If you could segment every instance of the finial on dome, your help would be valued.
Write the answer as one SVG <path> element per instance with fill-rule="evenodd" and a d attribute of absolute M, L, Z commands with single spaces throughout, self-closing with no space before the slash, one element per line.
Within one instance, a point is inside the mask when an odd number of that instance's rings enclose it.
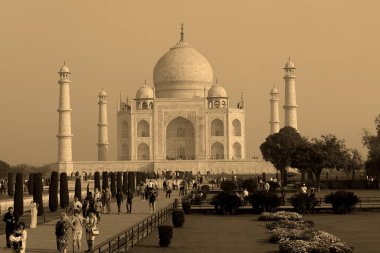
<path fill-rule="evenodd" d="M 184 25 L 182 21 L 181 26 L 181 31 L 180 36 L 181 34 L 181 40 L 179 41 L 184 41 Z"/>

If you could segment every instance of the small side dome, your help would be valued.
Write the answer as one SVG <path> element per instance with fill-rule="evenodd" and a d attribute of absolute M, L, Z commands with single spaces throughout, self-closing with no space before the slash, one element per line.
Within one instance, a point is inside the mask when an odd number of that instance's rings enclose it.
<path fill-rule="evenodd" d="M 70 73 L 70 71 L 67 65 L 64 63 L 64 65 L 60 68 L 59 73 Z"/>
<path fill-rule="evenodd" d="M 137 90 L 136 97 L 136 99 L 153 99 L 154 95 L 154 92 L 152 88 L 146 85 L 145 85 L 141 87 Z"/>
<path fill-rule="evenodd" d="M 290 60 L 290 58 L 289 56 L 289 61 L 286 63 L 284 68 L 295 68 L 295 67 L 294 63 Z"/>
<path fill-rule="evenodd" d="M 216 84 L 211 87 L 208 92 L 208 97 L 211 98 L 225 98 L 227 97 L 227 93 L 225 89 L 225 88 L 220 85 Z"/>
<path fill-rule="evenodd" d="M 106 97 L 107 95 L 106 91 L 103 89 L 100 91 L 98 96 L 101 97 Z"/>

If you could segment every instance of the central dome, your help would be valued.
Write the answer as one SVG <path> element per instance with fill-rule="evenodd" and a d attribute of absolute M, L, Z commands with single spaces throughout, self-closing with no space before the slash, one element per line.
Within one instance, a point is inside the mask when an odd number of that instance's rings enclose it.
<path fill-rule="evenodd" d="M 182 39 L 165 54 L 161 57 L 155 66 L 153 75 L 153 79 L 157 98 L 191 98 L 195 96 L 204 97 L 204 88 L 209 89 L 213 80 L 213 72 L 210 64 L 205 57 L 187 43 Z"/>

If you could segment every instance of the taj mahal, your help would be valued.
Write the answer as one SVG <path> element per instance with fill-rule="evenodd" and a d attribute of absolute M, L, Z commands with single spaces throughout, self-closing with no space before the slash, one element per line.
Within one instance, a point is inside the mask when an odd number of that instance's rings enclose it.
<path fill-rule="evenodd" d="M 56 165 L 58 170 L 67 172 L 80 171 L 94 172 L 99 171 L 176 171 L 180 170 L 204 173 L 258 173 L 275 171 L 271 164 L 258 159 L 251 159 L 246 156 L 245 139 L 246 135 L 244 94 L 242 94 L 237 103 L 231 103 L 226 90 L 214 77 L 212 68 L 208 60 L 185 40 L 182 26 L 179 42 L 169 49 L 157 62 L 153 71 L 153 88 L 145 83 L 137 91 L 134 99 L 125 99 L 121 93 L 117 103 L 117 142 L 117 161 L 110 161 L 108 155 L 109 144 L 108 140 L 107 101 L 107 94 L 105 90 L 101 90 L 98 96 L 99 115 L 98 130 L 98 159 L 93 161 L 72 161 L 72 146 L 70 92 L 70 71 L 66 63 L 59 69 L 59 80 L 60 92 L 58 112 L 59 116 L 58 139 L 58 160 Z M 285 73 L 285 103 L 284 107 L 285 119 L 285 126 L 291 126 L 297 129 L 297 111 L 295 85 L 294 64 L 289 60 L 284 67 Z M 274 86 L 270 92 L 270 109 L 269 134 L 278 132 L 280 127 L 278 103 L 280 95 Z"/>

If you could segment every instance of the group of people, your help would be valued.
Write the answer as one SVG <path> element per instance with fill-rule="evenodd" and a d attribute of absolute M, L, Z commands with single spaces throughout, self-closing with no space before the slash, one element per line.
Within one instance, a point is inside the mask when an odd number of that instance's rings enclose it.
<path fill-rule="evenodd" d="M 66 213 L 62 213 L 59 220 L 56 224 L 55 229 L 56 240 L 57 250 L 60 253 L 66 253 L 68 244 L 68 233 L 70 228 L 72 229 L 73 245 L 73 252 L 82 252 L 81 239 L 82 241 L 83 228 L 85 228 L 88 249 L 84 252 L 88 252 L 92 250 L 94 244 L 95 236 L 99 234 L 99 231 L 97 227 L 98 220 L 94 212 L 90 211 L 86 218 L 81 215 L 81 211 L 78 209 L 74 209 L 71 220 Z"/>

